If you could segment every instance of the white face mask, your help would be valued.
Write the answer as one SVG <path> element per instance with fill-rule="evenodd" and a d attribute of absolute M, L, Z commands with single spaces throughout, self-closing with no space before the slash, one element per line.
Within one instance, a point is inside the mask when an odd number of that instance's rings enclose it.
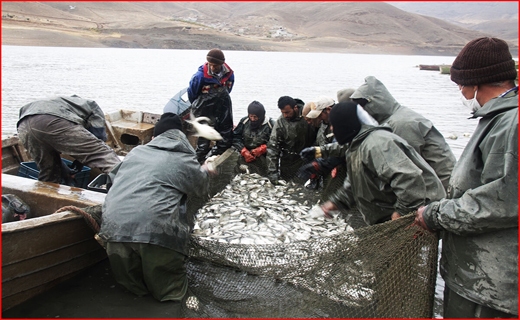
<path fill-rule="evenodd" d="M 474 97 L 471 99 L 466 99 L 462 93 L 461 91 L 461 99 L 464 106 L 465 106 L 472 110 L 470 111 L 473 113 L 477 111 L 477 110 L 481 108 L 481 106 L 478 102 L 476 98 L 477 97 L 478 89 L 475 92 Z"/>

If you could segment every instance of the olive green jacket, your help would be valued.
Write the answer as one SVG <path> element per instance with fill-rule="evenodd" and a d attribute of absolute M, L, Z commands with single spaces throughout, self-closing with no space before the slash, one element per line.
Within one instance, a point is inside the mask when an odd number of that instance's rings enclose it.
<path fill-rule="evenodd" d="M 313 129 L 305 120 L 302 115 L 291 121 L 286 120 L 283 116 L 280 116 L 275 123 L 267 147 L 267 158 L 269 175 L 274 175 L 279 174 L 278 169 L 285 166 L 291 166 L 302 162 L 301 158 L 299 154 L 302 149 L 313 145 L 315 138 L 315 133 Z"/>
<path fill-rule="evenodd" d="M 363 98 L 369 101 L 363 108 L 380 124 L 387 124 L 392 128 L 393 132 L 407 141 L 425 160 L 432 167 L 446 189 L 449 185 L 449 181 L 456 159 L 444 137 L 434 126 L 432 122 L 413 110 L 398 103 L 383 84 L 373 76 L 365 77 L 365 83 L 358 88 L 351 96 L 352 99 Z"/>
<path fill-rule="evenodd" d="M 419 154 L 402 138 L 392 133 L 390 128 L 386 126 L 378 126 L 362 125 L 361 130 L 349 145 L 346 154 L 347 172 L 344 187 L 331 196 L 330 200 L 340 208 L 347 209 L 357 206 L 367 224 L 371 225 L 389 220 L 393 212 L 397 212 L 404 216 L 423 206 L 446 196 L 444 188 L 433 170 Z"/>
<path fill-rule="evenodd" d="M 492 99 L 474 114 L 474 118 L 480 117 L 478 125 L 454 169 L 450 183 L 448 198 L 430 204 L 423 213 L 424 220 L 431 229 L 442 230 L 442 254 L 440 271 L 447 286 L 458 294 L 472 301 L 501 311 L 518 315 L 518 92 L 514 91 L 505 96 Z"/>

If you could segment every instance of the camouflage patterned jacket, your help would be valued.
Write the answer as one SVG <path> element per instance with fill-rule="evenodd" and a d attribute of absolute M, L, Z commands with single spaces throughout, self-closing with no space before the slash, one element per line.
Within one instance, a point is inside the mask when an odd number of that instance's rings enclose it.
<path fill-rule="evenodd" d="M 233 131 L 233 146 L 240 152 L 245 146 L 249 151 L 263 144 L 267 144 L 269 140 L 275 121 L 270 118 L 266 117 L 261 127 L 256 130 L 252 130 L 250 122 L 248 117 L 243 117 Z"/>
<path fill-rule="evenodd" d="M 302 116 L 296 118 L 295 120 L 291 121 L 286 120 L 283 116 L 280 116 L 275 123 L 269 140 L 267 154 L 269 175 L 278 174 L 279 167 L 290 166 L 298 162 L 301 162 L 300 151 L 305 148 L 313 145 L 315 137 L 315 132 Z"/>

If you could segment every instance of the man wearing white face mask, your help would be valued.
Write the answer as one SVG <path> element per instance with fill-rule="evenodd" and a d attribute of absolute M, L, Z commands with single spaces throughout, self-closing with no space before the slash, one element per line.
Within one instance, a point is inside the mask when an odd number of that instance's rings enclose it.
<path fill-rule="evenodd" d="M 442 253 L 440 270 L 445 282 L 444 303 L 444 318 L 518 318 L 518 89 L 514 81 L 518 74 L 506 41 L 488 37 L 471 40 L 457 56 L 451 67 L 451 78 L 459 87 L 467 105 L 472 109 L 473 119 L 480 118 L 478 125 L 455 167 L 451 177 L 448 197 L 419 208 L 416 215 L 416 223 L 427 230 L 442 231 Z"/>

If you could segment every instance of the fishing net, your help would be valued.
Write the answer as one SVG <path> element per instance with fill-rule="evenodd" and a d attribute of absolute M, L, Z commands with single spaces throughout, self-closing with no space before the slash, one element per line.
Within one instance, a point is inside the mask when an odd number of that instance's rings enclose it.
<path fill-rule="evenodd" d="M 187 268 L 189 283 L 189 292 L 182 302 L 182 309 L 185 317 L 239 318 L 288 317 L 345 318 L 378 317 L 418 317 L 423 318 L 432 316 L 438 253 L 438 239 L 436 235 L 422 230 L 413 224 L 414 217 L 412 213 L 397 220 L 367 227 L 357 210 L 339 213 L 334 219 L 335 223 L 342 226 L 333 233 L 327 231 L 333 224 L 329 224 L 327 228 L 315 225 L 304 240 L 299 240 L 298 233 L 293 233 L 289 242 L 288 233 L 270 242 L 243 242 L 248 233 L 243 231 L 241 237 L 215 238 L 217 229 L 227 225 L 229 230 L 246 228 L 252 220 L 257 219 L 256 223 L 268 224 L 271 218 L 282 215 L 294 217 L 300 224 L 304 216 L 300 209 L 314 206 L 322 201 L 323 190 L 308 189 L 291 181 L 283 186 L 271 185 L 259 176 L 237 175 L 233 172 L 222 189 L 214 188 L 211 193 L 213 197 L 201 204 L 191 200 L 192 211 L 196 208 L 198 216 L 218 212 L 227 212 L 227 216 L 238 216 L 238 222 L 227 220 L 220 226 L 212 225 L 212 233 L 204 234 L 198 229 L 193 233 Z M 235 168 L 236 157 L 220 164 L 221 168 Z M 289 224 L 289 219 L 269 224 L 273 229 L 278 225 Z M 258 179 L 258 185 L 251 186 L 251 178 Z M 273 213 L 277 207 L 280 211 L 277 216 Z M 329 188 L 336 187 L 329 181 Z M 245 203 L 241 208 L 237 203 Z"/>

